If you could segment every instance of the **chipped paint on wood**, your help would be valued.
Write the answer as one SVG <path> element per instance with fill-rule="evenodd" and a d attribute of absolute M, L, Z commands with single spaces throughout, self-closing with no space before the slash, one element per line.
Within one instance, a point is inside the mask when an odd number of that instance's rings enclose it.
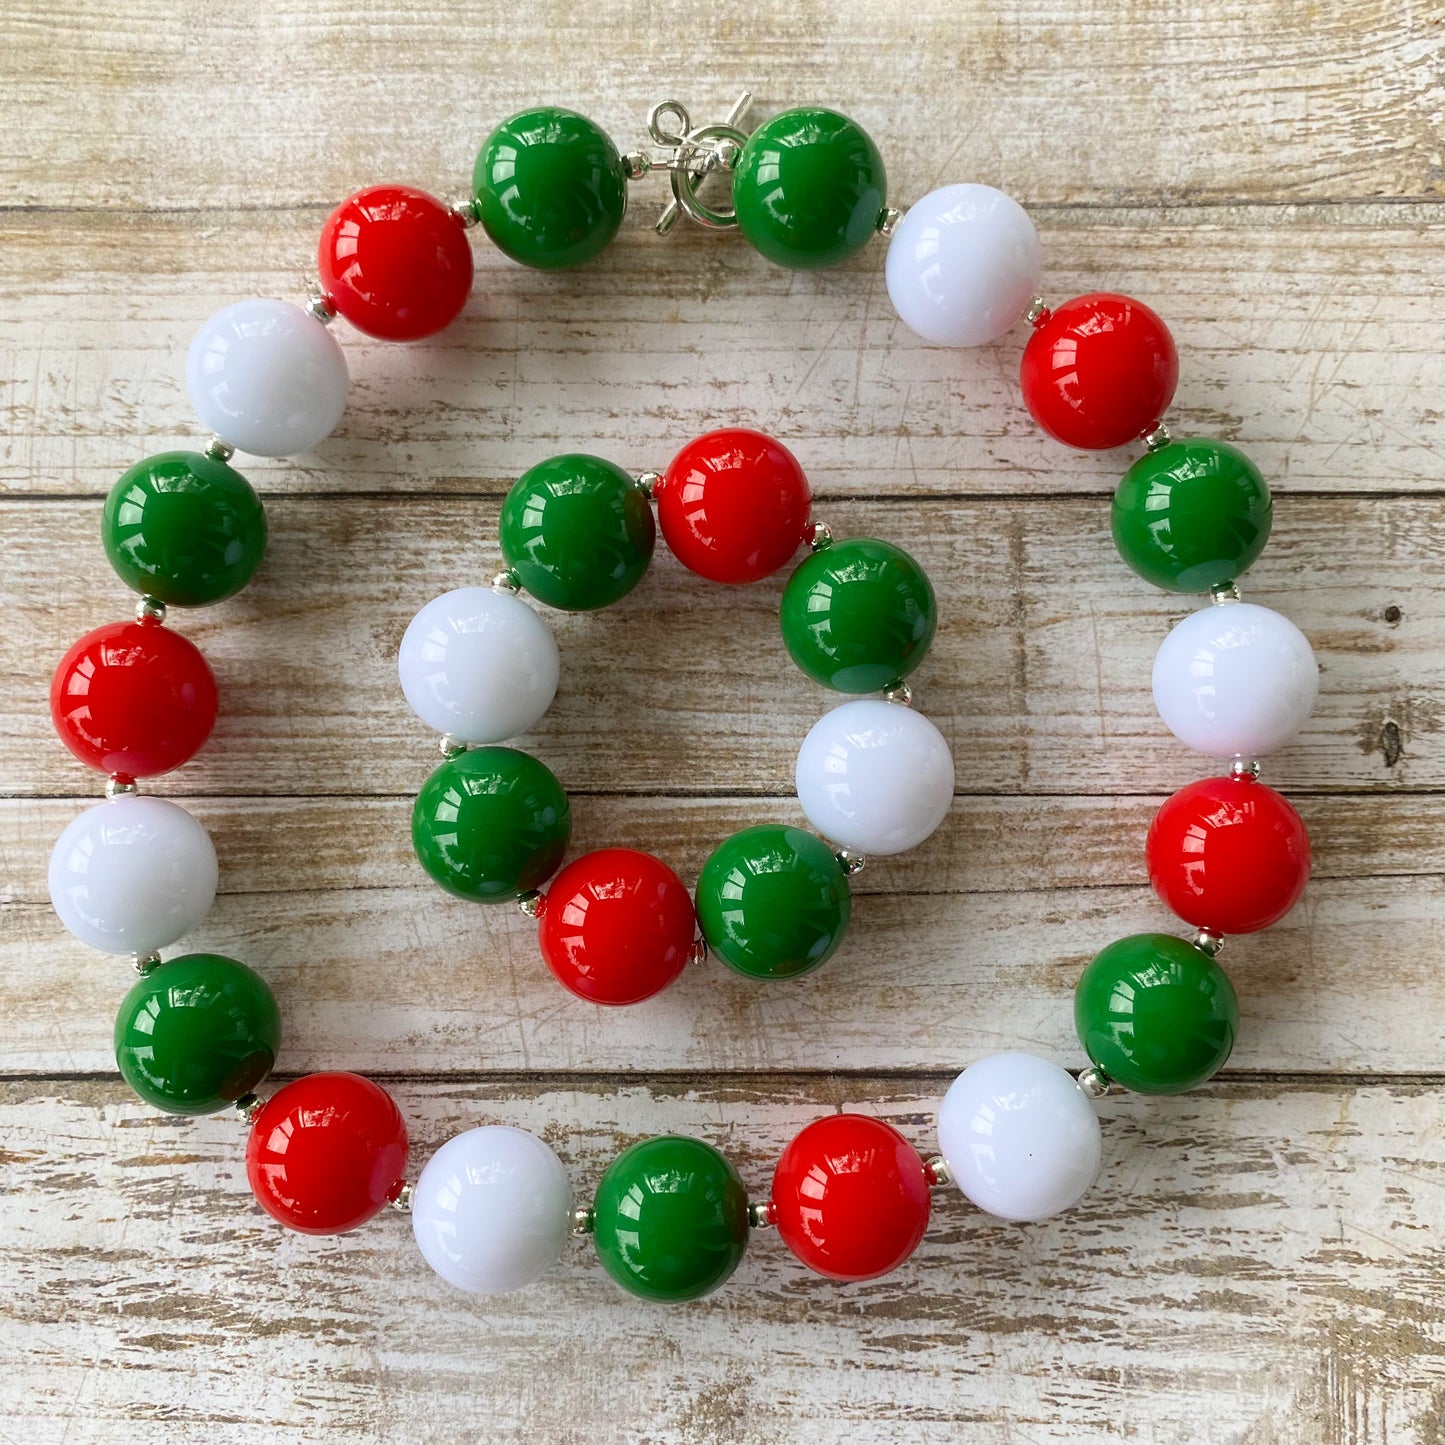
<path fill-rule="evenodd" d="M 0 18 L 8 208 L 0 212 L 0 672 L 0 1240 L 0 1436 L 44 1442 L 474 1439 L 566 1443 L 962 1442 L 966 1445 L 1441 1445 L 1445 1437 L 1442 805 L 1445 782 L 1445 362 L 1439 326 L 1445 29 L 1427 5 L 1303 0 L 788 2 L 480 8 L 303 0 L 14 4 Z M 1279 494 L 1275 536 L 1247 589 L 1305 626 L 1324 666 L 1320 712 L 1267 776 L 1294 791 L 1317 839 L 1316 878 L 1286 927 L 1228 945 L 1245 1025 L 1229 1077 L 1186 1099 L 1106 1101 L 1107 1172 L 1079 1212 L 1031 1229 L 990 1224 L 944 1192 L 920 1254 L 895 1277 L 847 1290 L 806 1275 L 766 1233 L 718 1298 L 666 1313 L 621 1297 L 578 1246 L 540 1287 L 508 1300 L 471 1301 L 429 1277 L 397 1216 L 330 1242 L 284 1235 L 247 1198 L 234 1122 L 165 1120 L 131 1102 L 110 1073 L 109 1023 L 128 974 L 67 940 L 44 904 L 44 850 L 94 787 L 48 733 L 44 693 L 51 663 L 79 632 L 130 610 L 98 547 L 99 497 L 137 456 L 196 440 L 179 375 L 188 336 L 211 309 L 252 294 L 300 297 L 324 208 L 359 183 L 396 178 L 455 194 L 490 123 L 541 99 L 578 106 L 633 145 L 651 103 L 673 93 L 708 120 L 746 86 L 766 112 L 814 100 L 854 112 L 882 144 L 897 204 L 954 178 L 997 182 L 1031 206 L 1044 236 L 1048 295 L 1111 287 L 1144 296 L 1170 320 L 1184 361 L 1173 429 L 1229 437 L 1254 455 Z M 391 1080 L 423 1158 L 452 1131 L 489 1118 L 535 1128 L 559 1149 L 583 1198 L 615 1150 L 647 1132 L 692 1132 L 725 1148 L 756 1193 L 789 1135 L 821 1111 L 880 1112 L 927 1149 L 935 1103 L 956 1068 L 981 1052 L 1021 1045 L 1077 1064 L 1067 997 L 1082 960 L 1113 935 L 1168 923 L 1141 876 L 1142 832 L 1159 797 L 1208 768 L 1166 737 L 1149 704 L 1149 659 L 1187 603 L 1145 589 L 1113 557 L 1106 508 L 1122 457 L 1065 453 L 1037 434 L 1016 402 L 1017 337 L 964 354 L 923 345 L 893 318 L 877 248 L 827 275 L 768 269 L 734 237 L 650 234 L 662 181 L 642 182 L 616 247 L 583 273 L 538 276 L 478 245 L 477 289 L 462 321 L 433 345 L 389 349 L 346 333 L 352 403 L 335 437 L 294 463 L 244 462 L 271 507 L 274 547 L 254 588 L 214 610 L 173 618 L 215 661 L 224 712 L 213 747 L 156 791 L 192 800 L 222 852 L 222 898 L 195 943 L 234 951 L 272 978 L 287 1020 L 282 1069 L 355 1066 Z M 893 537 L 930 567 L 944 622 L 917 693 L 958 754 L 960 796 L 943 830 L 914 855 L 869 866 L 846 952 L 794 988 L 758 989 L 708 964 L 642 1010 L 600 1014 L 558 995 L 519 916 L 467 908 L 423 886 L 404 837 L 409 798 L 436 755 L 396 693 L 393 652 L 409 614 L 434 591 L 491 573 L 499 496 L 539 456 L 575 447 L 654 468 L 700 429 L 739 421 L 770 429 L 798 451 L 833 528 Z M 565 685 L 532 745 L 574 791 L 578 843 L 654 846 L 690 875 L 729 828 L 797 816 L 789 785 L 796 741 L 830 698 L 788 669 L 775 626 L 778 581 L 720 598 L 662 555 L 643 588 L 605 616 L 557 618 Z"/>

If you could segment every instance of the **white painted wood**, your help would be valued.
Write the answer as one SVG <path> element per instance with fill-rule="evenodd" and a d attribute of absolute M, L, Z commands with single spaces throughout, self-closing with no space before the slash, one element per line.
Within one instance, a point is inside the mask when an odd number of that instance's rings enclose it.
<path fill-rule="evenodd" d="M 755 5 L 342 6 L 334 0 L 132 0 L 107 8 L 13 0 L 0 15 L 0 166 L 0 602 L 0 1176 L 0 1435 L 43 1442 L 475 1439 L 551 1442 L 1159 1442 L 1165 1445 L 1439 1445 L 1445 1438 L 1440 1233 L 1445 661 L 1441 145 L 1445 32 L 1429 5 L 1256 0 L 1061 4 L 771 0 Z M 633 145 L 649 105 L 671 93 L 711 120 L 747 85 L 763 113 L 814 100 L 856 113 L 887 155 L 895 203 L 954 178 L 996 182 L 1028 203 L 1045 240 L 1047 294 L 1119 287 L 1154 303 L 1174 327 L 1184 364 L 1172 424 L 1242 444 L 1279 492 L 1276 533 L 1247 590 L 1302 624 L 1325 665 L 1320 713 L 1268 775 L 1294 792 L 1317 840 L 1316 879 L 1289 925 L 1226 950 L 1244 1005 L 1243 1039 L 1226 1078 L 1187 1099 L 1106 1101 L 1108 1169 L 1084 1211 L 1031 1232 L 990 1227 L 951 1198 L 903 1273 L 851 1291 L 809 1277 L 766 1235 L 718 1299 L 671 1313 L 623 1300 L 579 1247 L 554 1280 L 511 1301 L 470 1302 L 431 1279 L 394 1216 L 335 1242 L 284 1236 L 246 1198 L 237 1124 L 164 1121 L 128 1099 L 110 1074 L 109 1025 L 128 975 L 67 941 L 43 901 L 44 851 L 95 785 L 50 736 L 43 697 L 52 662 L 77 634 L 130 608 L 98 548 L 99 500 L 119 471 L 146 453 L 199 440 L 179 383 L 185 343 L 212 309 L 249 295 L 300 297 L 324 209 L 360 183 L 397 178 L 456 195 L 489 124 L 542 99 L 578 106 Z M 1106 498 L 1128 456 L 1066 454 L 1033 431 L 1015 396 L 1019 335 L 969 354 L 926 347 L 895 321 L 882 284 L 882 243 L 834 274 L 778 272 L 731 237 L 650 234 L 662 179 L 642 183 L 616 248 L 579 274 L 543 277 L 503 262 L 477 232 L 478 286 L 463 321 L 433 345 L 390 349 L 346 333 L 353 401 L 337 435 L 297 464 L 245 464 L 268 498 L 275 542 L 255 588 L 213 611 L 175 619 L 214 659 L 224 712 L 213 747 L 156 791 L 189 799 L 220 845 L 223 896 L 198 942 L 235 951 L 274 980 L 287 1022 L 282 1068 L 369 1067 L 391 1080 L 423 1157 L 450 1132 L 488 1117 L 541 1130 L 587 1189 L 618 1147 L 649 1132 L 692 1132 L 725 1148 L 757 1191 L 793 1130 L 830 1108 L 883 1112 L 923 1146 L 950 1071 L 985 1049 L 1029 1045 L 1076 1064 L 1068 992 L 1087 954 L 1122 931 L 1167 925 L 1138 860 L 1157 799 L 1206 768 L 1170 741 L 1148 704 L 1148 660 L 1181 605 L 1133 580 L 1109 547 Z M 598 1016 L 549 984 L 520 917 L 446 901 L 421 882 L 404 835 L 410 796 L 436 756 L 394 686 L 394 648 L 416 604 L 493 569 L 496 506 L 511 477 L 549 452 L 585 447 L 639 469 L 721 422 L 760 425 L 795 446 L 832 525 L 902 541 L 932 570 L 944 619 L 918 698 L 956 747 L 961 797 L 927 847 L 861 875 L 854 938 L 813 980 L 767 990 L 707 965 L 643 1010 Z M 795 744 L 829 698 L 789 671 L 775 630 L 776 583 L 721 598 L 662 557 L 641 590 L 608 616 L 561 620 L 564 692 L 533 745 L 574 791 L 578 849 L 612 841 L 656 848 L 689 875 L 731 827 L 796 814 L 788 790 Z"/>
<path fill-rule="evenodd" d="M 744 420 L 789 441 L 821 496 L 1112 492 L 1128 453 L 1071 454 L 1038 432 L 1016 402 L 1021 327 L 993 346 L 963 351 L 926 345 L 897 320 L 885 293 L 882 240 L 840 271 L 790 273 L 764 266 L 736 236 L 651 233 L 662 185 L 648 182 L 612 251 L 579 272 L 540 274 L 507 262 L 474 230 L 477 282 L 465 316 L 436 342 L 395 349 L 337 326 L 353 372 L 348 409 L 336 434 L 310 455 L 289 463 L 245 459 L 245 471 L 267 492 L 501 493 L 529 465 L 560 450 L 591 449 L 634 469 L 659 468 L 701 429 Z M 1245 447 L 1279 491 L 1441 491 L 1445 478 L 1437 309 L 1445 268 L 1430 204 L 1128 206 L 1089 204 L 1035 208 L 1045 247 L 1045 291 L 1054 299 L 1097 288 L 1139 294 L 1168 319 L 1181 351 L 1181 383 L 1171 418 L 1177 432 L 1224 436 Z M 182 380 L 184 352 L 201 321 L 219 307 L 252 295 L 303 298 L 323 208 L 86 214 L 73 225 L 50 214 L 0 213 L 0 346 L 7 355 L 0 490 L 101 495 L 136 457 L 198 439 Z M 411 170 L 384 150 L 341 185 L 378 173 L 447 189 L 444 176 Z M 993 177 L 1031 202 L 1026 171 Z M 935 177 L 898 175 L 899 193 L 920 193 Z"/>
<path fill-rule="evenodd" d="M 1101 498 L 834 503 L 821 508 L 838 535 L 878 535 L 909 549 L 932 574 L 941 596 L 939 635 L 912 682 L 919 707 L 936 721 L 954 750 L 963 792 L 1166 792 L 1219 765 L 1184 749 L 1156 717 L 1149 683 L 1154 652 L 1173 622 L 1200 603 L 1143 585 L 1118 562 Z M 497 566 L 496 504 L 415 495 L 402 499 L 278 499 L 270 505 L 272 544 L 253 586 L 222 606 L 172 617 L 209 657 L 222 692 L 221 717 L 209 747 L 161 790 L 226 794 L 413 793 L 436 761 L 434 741 L 404 703 L 396 677 L 396 647 L 414 611 L 442 589 L 490 577 Z M 646 580 L 605 613 L 549 614 L 562 654 L 562 687 L 539 729 L 525 738 L 572 792 L 791 791 L 797 748 L 814 720 L 837 699 L 791 668 L 777 624 L 782 577 L 724 593 L 700 582 L 662 551 Z M 1294 743 L 1269 760 L 1269 776 L 1283 787 L 1445 786 L 1445 736 L 1435 723 L 1445 678 L 1445 597 L 1437 583 L 1445 542 L 1445 497 L 1308 498 L 1280 502 L 1276 539 L 1244 582 L 1250 597 L 1287 613 L 1312 638 L 1323 672 L 1316 714 Z M 18 684 L 0 699 L 0 744 L 12 793 L 94 793 L 94 784 L 52 735 L 44 693 L 55 663 L 77 635 L 129 611 L 134 599 L 104 567 L 96 501 L 14 502 L 15 536 L 7 558 L 16 603 L 0 636 L 0 665 Z"/>
<path fill-rule="evenodd" d="M 35 1443 L 302 1439 L 363 1445 L 399 1439 L 634 1442 L 980 1442 L 984 1445 L 1089 1445 L 1120 1440 L 1307 1445 L 1438 1440 L 1445 1386 L 1439 1294 L 1445 1135 L 1434 1085 L 1226 1084 L 1176 1099 L 1105 1101 L 1105 1174 L 1077 1212 L 1033 1227 L 992 1223 L 943 1191 L 921 1250 L 891 1279 L 845 1289 L 807 1274 L 770 1231 L 754 1235 L 739 1271 L 718 1296 L 670 1310 L 624 1297 L 579 1242 L 552 1276 L 512 1298 L 480 1301 L 440 1284 L 415 1252 L 406 1221 L 389 1214 L 332 1241 L 289 1236 L 266 1221 L 245 1190 L 236 1123 L 161 1121 L 106 1082 L 6 1084 L 0 1116 L 8 1157 L 0 1217 L 15 1286 L 0 1297 L 0 1404 L 8 1433 Z M 839 1108 L 883 1115 L 926 1148 L 945 1078 L 627 1081 L 578 1077 L 563 1084 L 430 1082 L 395 1086 L 420 1159 L 452 1132 L 486 1120 L 533 1128 L 554 1144 L 584 1198 L 616 1151 L 639 1136 L 669 1129 L 722 1147 L 759 1197 L 779 1149 L 809 1119 Z"/>

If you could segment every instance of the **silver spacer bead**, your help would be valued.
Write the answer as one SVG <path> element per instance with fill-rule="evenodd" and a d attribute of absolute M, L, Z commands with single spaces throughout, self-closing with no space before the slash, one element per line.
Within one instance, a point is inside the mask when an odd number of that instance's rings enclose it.
<path fill-rule="evenodd" d="M 138 622 L 147 622 L 164 623 L 167 611 L 166 604 L 154 598 L 144 595 L 136 604 L 135 615 Z"/>
<path fill-rule="evenodd" d="M 656 497 L 656 489 L 662 480 L 662 474 L 648 469 L 638 474 L 635 480 L 638 487 L 650 501 Z"/>
<path fill-rule="evenodd" d="M 625 177 L 630 181 L 635 181 L 647 175 L 653 167 L 652 161 L 646 152 L 639 150 L 634 150 L 624 154 L 621 158 L 623 164 Z"/>
<path fill-rule="evenodd" d="M 1163 449 L 1171 443 L 1172 437 L 1169 427 L 1161 421 L 1159 424 L 1144 434 L 1142 440 L 1148 451 L 1153 452 Z"/>
<path fill-rule="evenodd" d="M 517 906 L 522 913 L 530 918 L 535 919 L 540 916 L 544 908 L 544 895 L 537 890 L 530 890 L 517 896 Z"/>
<path fill-rule="evenodd" d="M 847 876 L 851 878 L 861 872 L 866 865 L 867 859 L 865 855 L 846 849 L 840 849 L 835 852 L 835 857 Z"/>
<path fill-rule="evenodd" d="M 396 1196 L 388 1202 L 390 1208 L 401 1213 L 407 1213 L 411 1211 L 414 1188 L 413 1184 L 409 1181 L 402 1184 Z"/>
<path fill-rule="evenodd" d="M 912 705 L 913 695 L 911 687 L 905 682 L 900 681 L 892 686 L 883 690 L 882 696 L 884 701 L 908 707 Z"/>
<path fill-rule="evenodd" d="M 748 1203 L 748 1219 L 749 1227 L 753 1229 L 764 1229 L 773 1227 L 775 1223 L 775 1215 L 774 1206 L 771 1199 L 760 1203 Z"/>
<path fill-rule="evenodd" d="M 876 224 L 876 231 L 886 238 L 892 238 L 903 216 L 903 212 L 898 208 L 886 207 L 881 211 Z"/>
<path fill-rule="evenodd" d="M 705 939 L 700 934 L 694 941 L 687 958 L 687 966 L 697 966 L 706 962 L 709 955 L 709 948 Z"/>
<path fill-rule="evenodd" d="M 1241 602 L 1241 593 L 1237 583 L 1233 581 L 1217 584 L 1210 588 L 1210 600 L 1215 605 L 1224 605 Z"/>
<path fill-rule="evenodd" d="M 254 1121 L 262 1106 L 262 1101 L 253 1093 L 248 1093 L 235 1100 L 232 1107 L 242 1121 L 249 1124 Z"/>
<path fill-rule="evenodd" d="M 448 210 L 461 224 L 464 228 L 469 229 L 478 224 L 480 220 L 479 210 L 474 197 L 468 195 L 453 202 L 448 206 Z"/>
<path fill-rule="evenodd" d="M 204 455 L 213 460 L 228 462 L 234 457 L 235 447 L 216 434 L 212 434 L 204 449 Z"/>
<path fill-rule="evenodd" d="M 945 1159 L 940 1154 L 934 1154 L 923 1159 L 926 1182 L 933 1188 L 941 1188 L 952 1184 L 954 1180 L 952 1173 Z"/>
<path fill-rule="evenodd" d="M 110 800 L 125 796 L 135 796 L 138 792 L 138 785 L 135 780 L 126 778 L 119 775 L 113 775 L 107 778 L 104 788 L 105 797 Z"/>
<path fill-rule="evenodd" d="M 450 733 L 446 733 L 439 738 L 437 743 L 438 749 L 442 756 L 449 760 L 467 751 L 467 745 L 461 742 Z"/>
<path fill-rule="evenodd" d="M 803 533 L 803 538 L 812 552 L 819 552 L 832 545 L 833 535 L 831 530 L 825 522 L 813 521 L 808 524 Z"/>
<path fill-rule="evenodd" d="M 1090 1100 L 1122 1094 L 1125 1090 L 1110 1078 L 1096 1065 L 1090 1065 L 1079 1072 L 1077 1079 L 1078 1087 Z"/>
<path fill-rule="evenodd" d="M 1224 936 L 1208 928 L 1199 928 L 1189 940 L 1192 945 L 1212 958 L 1218 954 L 1224 943 Z"/>
<path fill-rule="evenodd" d="M 1050 309 L 1041 295 L 1035 294 L 1030 300 L 1024 315 L 1025 321 L 1031 326 L 1036 328 L 1040 326 L 1047 320 L 1051 313 Z"/>
<path fill-rule="evenodd" d="M 584 1206 L 578 1206 L 571 1211 L 570 1222 L 570 1234 L 575 1237 L 581 1237 L 591 1234 L 593 1230 L 594 1218 L 592 1209 Z"/>
<path fill-rule="evenodd" d="M 515 595 L 521 591 L 521 585 L 520 578 L 514 568 L 504 568 L 493 575 L 490 584 L 491 589 L 496 592 Z"/>
<path fill-rule="evenodd" d="M 161 956 L 156 950 L 144 953 L 133 953 L 130 957 L 131 965 L 136 973 L 144 977 L 161 964 Z"/>
<path fill-rule="evenodd" d="M 1258 780 L 1261 770 L 1259 759 L 1246 759 L 1241 756 L 1237 756 L 1230 762 L 1229 775 L 1232 779 L 1240 779 L 1247 777 Z"/>
<path fill-rule="evenodd" d="M 305 313 L 323 325 L 328 325 L 335 319 L 337 312 L 329 299 L 322 290 L 319 281 L 311 280 L 307 286 L 307 301 L 304 307 Z"/>

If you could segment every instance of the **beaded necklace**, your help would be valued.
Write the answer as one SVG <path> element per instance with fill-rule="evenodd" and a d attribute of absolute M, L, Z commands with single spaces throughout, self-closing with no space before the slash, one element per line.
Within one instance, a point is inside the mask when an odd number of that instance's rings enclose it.
<path fill-rule="evenodd" d="M 635 1295 L 669 1301 L 709 1294 L 738 1266 L 751 1230 L 771 1225 L 805 1265 L 837 1280 L 871 1279 L 901 1265 L 925 1233 L 932 1189 L 954 1182 L 977 1207 L 1005 1220 L 1039 1220 L 1076 1204 L 1101 1168 L 1097 1099 L 1110 1092 L 1177 1093 L 1209 1079 L 1228 1059 L 1239 1022 L 1234 990 L 1215 956 L 1225 936 L 1268 927 L 1295 905 L 1309 875 L 1309 840 L 1295 809 L 1258 779 L 1258 758 L 1288 743 L 1312 711 L 1318 671 L 1307 639 L 1281 615 L 1240 600 L 1237 580 L 1264 548 L 1272 523 L 1269 487 L 1247 456 L 1224 441 L 1171 438 L 1163 419 L 1178 380 L 1177 352 L 1165 323 L 1139 300 L 1105 292 L 1044 304 L 1040 239 L 1022 206 L 985 184 L 944 185 L 902 213 L 888 206 L 885 165 L 865 130 L 832 109 L 793 108 L 745 134 L 746 95 L 723 123 L 696 127 L 676 101 L 653 108 L 650 151 L 621 152 L 596 124 L 570 111 L 539 107 L 499 125 L 480 150 L 468 199 L 451 206 L 409 186 L 371 186 L 340 204 L 321 228 L 317 282 L 305 307 L 259 299 L 231 305 L 202 324 L 186 359 L 187 388 L 210 444 L 141 460 L 118 480 L 103 507 L 102 540 L 119 577 L 142 596 L 135 621 L 105 625 L 79 639 L 56 667 L 50 709 L 66 746 L 107 777 L 106 798 L 70 822 L 50 857 L 50 894 L 63 924 L 88 945 L 132 957 L 141 976 L 121 1006 L 114 1039 L 120 1072 L 148 1104 L 183 1115 L 233 1108 L 248 1122 L 247 1176 L 259 1205 L 287 1227 L 318 1235 L 356 1228 L 390 1205 L 408 1211 L 421 1253 L 443 1278 L 474 1293 L 508 1292 L 540 1277 L 573 1235 L 590 1236 L 605 1271 Z M 673 194 L 655 229 L 687 216 L 710 229 L 735 229 L 770 262 L 795 269 L 836 265 L 886 235 L 886 288 L 901 320 L 940 346 L 986 345 L 1026 319 L 1020 387 L 1033 419 L 1064 445 L 1093 450 L 1144 441 L 1113 498 L 1113 534 L 1124 561 L 1150 584 L 1211 600 L 1175 626 L 1157 652 L 1152 683 L 1160 716 L 1181 741 L 1229 766 L 1169 798 L 1150 827 L 1145 858 L 1155 891 L 1194 932 L 1130 936 L 1104 946 L 1078 980 L 1074 1019 L 1088 1062 L 1078 1075 L 1027 1052 L 998 1053 L 967 1066 L 940 1103 L 937 1153 L 926 1157 L 883 1120 L 844 1113 L 810 1123 L 783 1151 L 767 1194 L 754 1201 L 723 1154 L 699 1139 L 666 1136 L 638 1142 L 610 1164 L 587 1205 L 577 1205 L 558 1155 L 532 1133 L 488 1123 L 447 1140 L 409 1183 L 406 1124 L 385 1089 L 353 1073 L 313 1073 L 256 1097 L 280 1047 L 280 1010 L 259 974 L 218 954 L 159 955 L 203 922 L 217 889 L 217 856 L 203 827 L 179 804 L 138 794 L 136 781 L 180 767 L 205 743 L 217 714 L 216 682 L 197 648 L 165 624 L 168 610 L 217 603 L 248 583 L 266 547 L 263 506 L 232 457 L 303 453 L 332 432 L 346 404 L 347 362 L 328 324 L 339 317 L 370 337 L 417 342 L 452 323 L 472 287 L 471 225 L 522 265 L 551 270 L 589 262 L 617 236 L 632 182 L 666 170 Z M 638 474 L 586 453 L 546 458 L 517 479 L 500 508 L 500 568 L 488 585 L 461 586 L 424 604 L 404 632 L 397 666 L 406 701 L 441 738 L 442 761 L 419 790 L 411 835 L 420 866 L 443 889 L 482 904 L 512 903 L 536 923 L 542 960 L 569 992 L 593 1005 L 634 1005 L 711 955 L 765 987 L 818 969 L 843 943 L 851 919 L 850 879 L 868 859 L 917 847 L 941 824 L 953 797 L 954 763 L 943 734 L 914 707 L 909 678 L 926 656 L 938 621 L 934 591 L 920 562 L 884 539 L 837 538 L 813 515 L 805 470 L 786 445 L 757 431 L 732 426 L 692 439 L 663 471 Z M 559 684 L 559 649 L 535 606 L 586 612 L 616 603 L 646 577 L 658 532 L 685 568 L 722 587 L 773 575 L 805 548 L 781 595 L 784 647 L 808 678 L 850 699 L 824 713 L 800 744 L 795 776 L 804 827 L 749 826 L 718 843 L 690 891 L 666 862 L 636 849 L 602 848 L 564 864 L 572 811 L 562 784 L 539 759 L 506 744 L 544 716 Z"/>

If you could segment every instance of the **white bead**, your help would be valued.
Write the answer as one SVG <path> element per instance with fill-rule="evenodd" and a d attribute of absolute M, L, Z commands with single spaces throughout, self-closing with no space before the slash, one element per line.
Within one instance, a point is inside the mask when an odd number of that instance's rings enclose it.
<path fill-rule="evenodd" d="M 559 652 L 549 627 L 531 606 L 512 594 L 470 586 L 445 593 L 425 605 L 406 628 L 397 664 L 404 694 L 416 714 L 431 727 L 469 745 L 499 742 L 527 731 L 548 711 L 559 681 Z"/>
<path fill-rule="evenodd" d="M 549 1146 L 531 1133 L 509 1126 L 478 1126 L 447 1141 L 425 1165 L 413 1189 L 411 1215 L 415 1239 L 428 1264 L 445 1280 L 473 1294 L 498 1294 L 513 1291 L 535 1281 L 557 1260 L 570 1234 L 571 1192 L 563 1165 Z"/>
<path fill-rule="evenodd" d="M 1172 629 L 1157 652 L 1153 670 L 1153 691 L 1158 714 L 1184 744 L 1216 758 L 1259 757 L 1277 750 L 1291 740 L 1311 715 L 1318 691 L 1318 668 L 1310 643 L 1292 622 L 1273 610 L 1247 602 L 1208 606 L 1187 616 Z"/>
<path fill-rule="evenodd" d="M 825 714 L 811 729 L 799 750 L 795 774 L 797 791 L 805 816 L 822 835 L 841 847 L 867 855 L 889 855 L 912 848 L 928 837 L 942 821 L 953 799 L 954 769 L 948 745 L 933 723 L 909 707 L 874 699 L 849 701 Z"/>
<path fill-rule="evenodd" d="M 66 827 L 52 850 L 49 867 L 49 890 L 55 911 L 67 929 L 86 944 L 112 954 L 147 953 L 171 944 L 204 921 L 214 899 L 218 877 L 217 855 L 205 829 L 188 811 L 171 802 L 150 796 L 124 795 L 88 808 Z"/>
<path fill-rule="evenodd" d="M 968 1067 L 949 1088 L 940 1109 L 938 1127 L 940 1150 L 958 1187 L 979 1209 L 1003 1219 L 1023 1221 L 1042 1219 L 1074 1206 L 1096 1179 L 1101 1163 L 1101 1132 L 1093 1106 L 1067 1071 L 1052 1062 L 1027 1053 L 1011 1052 L 989 1056 Z"/>
<path fill-rule="evenodd" d="M 325 326 L 295 305 L 277 300 L 253 299 L 226 307 L 209 318 L 196 333 L 189 350 L 185 370 L 188 395 L 203 425 L 238 450 L 260 456 L 290 456 L 310 450 L 333 431 L 344 409 L 348 385 L 348 371 L 343 351 Z"/>
<path fill-rule="evenodd" d="M 954 184 L 932 191 L 910 207 L 893 234 L 886 258 L 886 284 L 895 309 L 906 325 L 929 341 L 952 346 L 976 346 L 998 339 L 1021 318 L 1038 289 L 1042 272 L 1042 252 L 1037 230 L 1023 208 L 1008 195 L 982 184 Z"/>

